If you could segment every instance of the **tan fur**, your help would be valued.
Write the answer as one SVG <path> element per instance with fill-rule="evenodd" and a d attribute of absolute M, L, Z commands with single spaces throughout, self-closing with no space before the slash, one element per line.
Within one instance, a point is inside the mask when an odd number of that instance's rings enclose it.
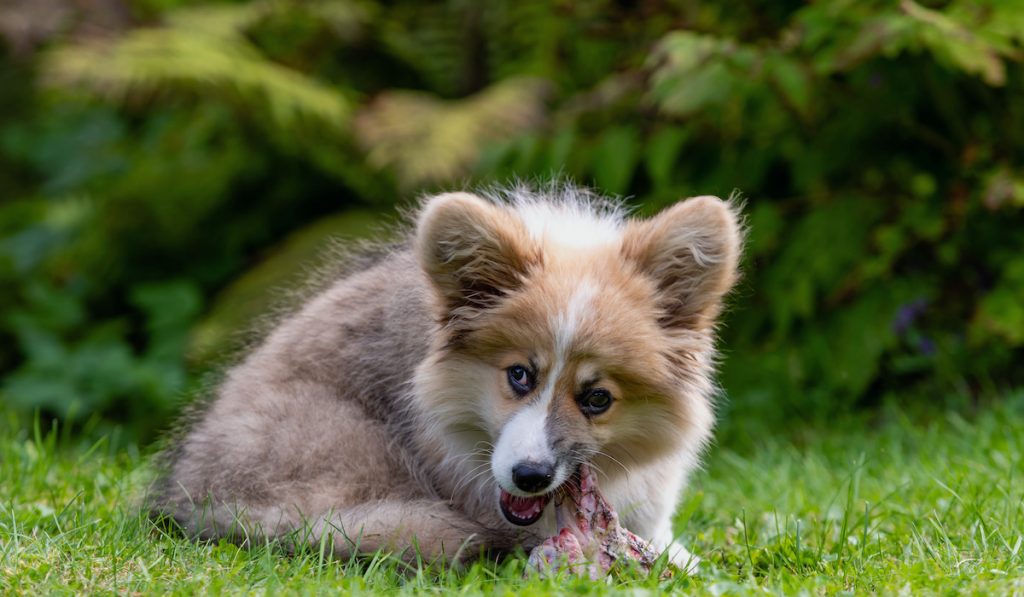
<path fill-rule="evenodd" d="M 509 419 L 541 398 L 512 393 L 504 373 L 511 365 L 533 362 L 550 398 L 543 420 L 553 451 L 567 468 L 589 460 L 600 473 L 602 486 L 630 529 L 665 546 L 671 541 L 670 517 L 680 490 L 712 431 L 713 323 L 735 278 L 742 236 L 734 206 L 707 196 L 683 201 L 648 221 L 626 220 L 617 208 L 568 187 L 542 196 L 522 189 L 488 200 L 466 193 L 442 195 L 424 202 L 408 244 L 373 264 L 339 280 L 279 324 L 245 360 L 230 370 L 210 403 L 167 456 L 168 469 L 155 494 L 154 510 L 171 516 L 195 536 L 318 542 L 325 533 L 335 552 L 344 555 L 387 549 L 408 557 L 458 559 L 535 544 L 552 530 L 547 519 L 526 529 L 510 526 L 497 509 L 499 471 L 494 471 L 493 449 Z M 608 412 L 587 418 L 576 401 L 586 383 L 606 388 L 615 398 Z"/>

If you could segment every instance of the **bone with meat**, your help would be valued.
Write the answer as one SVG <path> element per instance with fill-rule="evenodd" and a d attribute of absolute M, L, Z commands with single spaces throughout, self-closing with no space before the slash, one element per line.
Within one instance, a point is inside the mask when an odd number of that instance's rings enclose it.
<path fill-rule="evenodd" d="M 570 574 L 588 577 L 595 580 L 606 576 L 617 562 L 631 561 L 647 573 L 651 570 L 659 554 L 650 544 L 619 524 L 618 515 L 598 490 L 596 476 L 589 466 L 583 464 L 576 475 L 566 483 L 555 498 L 556 516 L 559 532 L 532 550 L 528 562 L 528 569 L 536 570 L 542 575 L 554 574 L 565 568 Z M 672 566 L 666 568 L 665 575 L 672 575 Z"/>

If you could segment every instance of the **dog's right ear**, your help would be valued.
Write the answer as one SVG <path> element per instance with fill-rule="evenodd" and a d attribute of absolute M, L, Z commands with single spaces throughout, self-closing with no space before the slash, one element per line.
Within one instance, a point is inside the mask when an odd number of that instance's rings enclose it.
<path fill-rule="evenodd" d="M 540 262 L 540 252 L 517 215 L 470 193 L 446 193 L 427 200 L 419 216 L 415 240 L 415 249 L 421 265 L 439 291 L 444 302 L 447 320 L 470 319 L 479 310 L 492 306 L 497 299 L 520 287 L 531 269 Z"/>

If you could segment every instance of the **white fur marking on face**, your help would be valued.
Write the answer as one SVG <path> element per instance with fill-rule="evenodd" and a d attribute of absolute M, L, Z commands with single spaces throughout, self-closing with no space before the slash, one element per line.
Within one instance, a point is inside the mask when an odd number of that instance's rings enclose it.
<path fill-rule="evenodd" d="M 552 392 L 542 393 L 539 400 L 524 407 L 507 422 L 502 429 L 492 456 L 492 471 L 500 486 L 513 495 L 527 495 L 516 487 L 512 478 L 512 470 L 515 465 L 523 461 L 538 462 L 554 462 L 554 456 L 551 451 L 546 428 L 547 413 Z"/>
<path fill-rule="evenodd" d="M 555 474 L 551 487 L 557 487 L 571 474 L 564 462 L 556 462 L 550 446 L 546 425 L 548 410 L 554 398 L 554 388 L 567 363 L 574 338 L 585 320 L 592 302 L 598 292 L 598 285 L 587 279 L 581 281 L 563 309 L 549 320 L 555 335 L 555 361 L 544 377 L 544 385 L 539 389 L 536 401 L 524 407 L 509 420 L 503 427 L 492 455 L 492 471 L 500 486 L 513 495 L 527 495 L 513 485 L 512 470 L 515 465 L 525 461 L 555 463 Z"/>
<path fill-rule="evenodd" d="M 564 363 L 567 359 L 573 340 L 587 315 L 591 304 L 598 293 L 598 286 L 590 280 L 582 280 L 570 298 L 565 308 L 552 318 L 551 323 L 555 335 L 556 347 L 557 373 L 553 372 L 552 377 L 557 378 Z"/>

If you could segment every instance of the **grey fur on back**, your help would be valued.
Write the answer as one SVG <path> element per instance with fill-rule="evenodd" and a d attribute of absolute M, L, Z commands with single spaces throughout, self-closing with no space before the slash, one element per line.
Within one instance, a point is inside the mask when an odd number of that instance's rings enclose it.
<path fill-rule="evenodd" d="M 524 535 L 507 530 L 488 512 L 466 514 L 438 496 L 453 491 L 449 481 L 438 479 L 429 466 L 433 448 L 418 434 L 422 424 L 407 394 L 415 369 L 426 356 L 437 333 L 430 284 L 409 248 L 402 247 L 338 280 L 282 321 L 241 362 L 229 370 L 209 401 L 165 455 L 165 471 L 151 495 L 152 512 L 172 517 L 189 535 L 205 538 L 225 537 L 243 543 L 266 538 L 288 541 L 299 532 L 312 542 L 328 532 L 335 552 L 344 555 L 416 544 L 421 556 L 453 558 L 457 554 L 475 555 L 482 547 L 499 551 L 512 548 Z"/>

